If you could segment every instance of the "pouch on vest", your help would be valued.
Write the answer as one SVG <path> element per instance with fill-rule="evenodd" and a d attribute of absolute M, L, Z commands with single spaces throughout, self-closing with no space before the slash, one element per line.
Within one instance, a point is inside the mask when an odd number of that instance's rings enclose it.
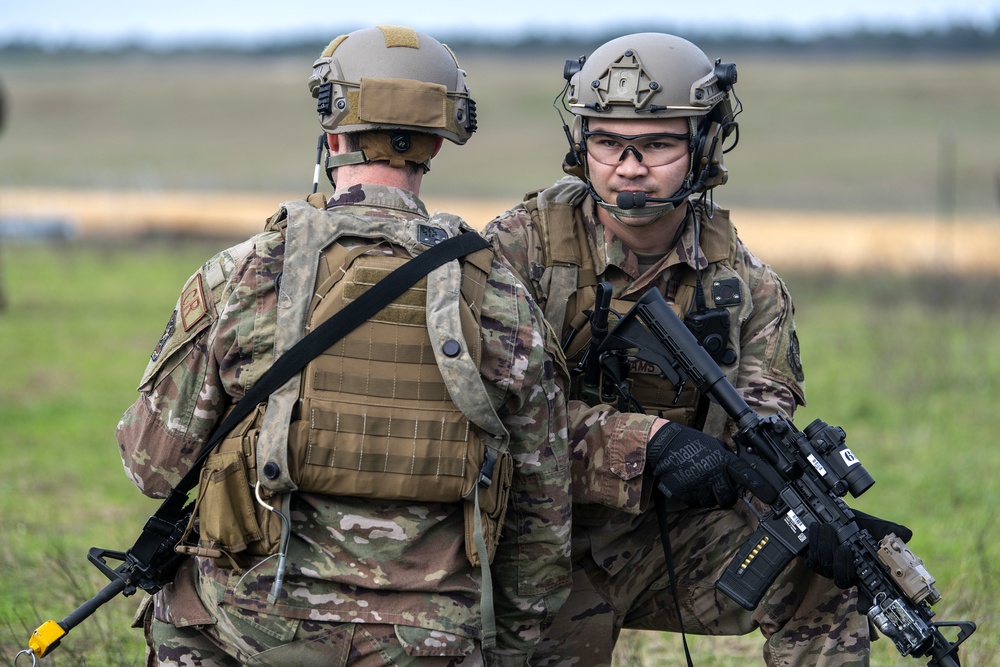
<path fill-rule="evenodd" d="M 480 509 L 483 535 L 487 549 L 489 561 L 492 562 L 500 537 L 508 504 L 513 475 L 513 460 L 509 451 L 505 451 L 500 456 L 495 466 L 492 483 L 487 489 L 479 491 Z M 465 535 L 466 555 L 472 565 L 478 567 L 481 563 L 474 544 L 475 503 L 465 502 Z"/>
<path fill-rule="evenodd" d="M 275 554 L 280 541 L 281 525 L 278 516 L 262 506 L 254 497 L 257 474 L 255 462 L 256 443 L 264 413 L 264 404 L 261 404 L 229 433 L 206 459 L 201 472 L 194 511 L 181 544 L 190 536 L 198 534 L 198 548 L 180 547 L 191 555 L 215 558 L 221 567 L 245 567 L 249 558 Z"/>

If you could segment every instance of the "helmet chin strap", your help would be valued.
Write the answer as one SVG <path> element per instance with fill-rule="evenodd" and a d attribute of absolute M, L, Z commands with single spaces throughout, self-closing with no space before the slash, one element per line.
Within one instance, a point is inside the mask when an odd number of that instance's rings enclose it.
<path fill-rule="evenodd" d="M 604 209 L 617 221 L 624 226 L 636 228 L 648 226 L 677 208 L 680 203 L 686 201 L 692 190 L 687 179 L 681 188 L 665 201 L 652 202 L 626 209 L 604 200 L 596 191 L 588 178 L 585 182 L 587 190 L 598 206 Z"/>
<path fill-rule="evenodd" d="M 640 208 L 624 209 L 604 201 L 598 197 L 595 202 L 605 210 L 619 223 L 628 227 L 644 227 L 652 224 L 676 208 L 674 203 L 670 202 L 657 204 L 650 204 Z"/>

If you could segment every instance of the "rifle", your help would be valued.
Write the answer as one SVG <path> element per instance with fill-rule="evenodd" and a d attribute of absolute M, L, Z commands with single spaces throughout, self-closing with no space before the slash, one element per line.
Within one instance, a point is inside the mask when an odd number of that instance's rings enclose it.
<path fill-rule="evenodd" d="M 152 595 L 172 581 L 186 555 L 176 551 L 175 547 L 180 541 L 192 513 L 194 503 L 188 503 L 182 507 L 177 504 L 186 501 L 186 496 L 180 493 L 171 495 L 147 521 L 133 547 L 124 552 L 95 548 L 89 549 L 88 558 L 111 581 L 93 597 L 78 607 L 61 621 L 48 620 L 35 630 L 29 639 L 28 648 L 17 655 L 30 654 L 34 665 L 35 659 L 47 656 L 68 632 L 90 616 L 100 607 L 118 595 L 131 596 L 140 589 Z M 113 570 L 108 564 L 108 558 L 122 563 Z"/>
<path fill-rule="evenodd" d="M 61 621 L 48 620 L 35 630 L 29 639 L 28 648 L 16 654 L 14 662 L 22 655 L 30 655 L 32 663 L 51 652 L 67 633 L 120 593 L 127 597 L 141 589 L 150 594 L 156 593 L 173 580 L 184 559 L 192 555 L 212 555 L 196 546 L 180 544 L 196 504 L 187 497 L 199 480 L 202 464 L 222 438 L 274 391 L 305 367 L 308 362 L 363 322 L 369 319 L 436 267 L 489 246 L 488 242 L 476 234 L 464 234 L 431 243 L 432 247 L 396 269 L 373 286 L 364 294 L 317 327 L 288 350 L 269 368 L 213 431 L 189 470 L 145 524 L 133 547 L 124 552 L 95 548 L 89 550 L 88 559 L 112 581 Z M 288 529 L 288 519 L 279 513 L 283 523 L 282 546 L 272 594 L 277 597 L 282 585 Z M 117 568 L 111 568 L 106 561 L 110 559 L 122 562 Z"/>
<path fill-rule="evenodd" d="M 807 529 L 812 522 L 834 526 L 838 541 L 852 553 L 860 593 L 873 603 L 866 615 L 884 635 L 891 639 L 902 656 L 929 657 L 929 667 L 958 667 L 958 647 L 977 629 L 972 621 L 934 622 L 931 606 L 942 598 L 924 565 L 900 539 L 891 533 L 877 543 L 867 530 L 860 528 L 850 507 L 842 499 L 849 492 L 857 498 L 874 484 L 874 480 L 846 444 L 844 431 L 816 419 L 802 433 L 788 420 L 778 415 L 765 418 L 750 408 L 717 364 L 668 305 L 655 287 L 647 291 L 599 343 L 587 364 L 600 364 L 602 373 L 615 375 L 619 363 L 605 364 L 603 360 L 626 349 L 637 358 L 655 364 L 669 381 L 679 387 L 690 379 L 702 394 L 720 405 L 736 425 L 737 454 L 780 491 L 770 513 L 760 518 L 759 526 L 734 557 L 716 584 L 720 590 L 747 610 L 753 610 L 784 567 L 808 547 Z M 958 634 L 953 643 L 941 633 L 941 627 L 957 628 Z M 624 386 L 613 377 L 607 384 L 619 388 Z"/>

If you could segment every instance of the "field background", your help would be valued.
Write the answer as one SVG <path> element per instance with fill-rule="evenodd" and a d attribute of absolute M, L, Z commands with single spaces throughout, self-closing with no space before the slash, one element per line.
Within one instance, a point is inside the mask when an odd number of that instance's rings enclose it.
<path fill-rule="evenodd" d="M 8 96 L 0 147 L 0 455 L 7 467 L 0 481 L 0 664 L 13 664 L 13 656 L 43 619 L 59 620 L 104 585 L 85 557 L 90 546 L 126 549 L 156 503 L 140 496 L 122 474 L 112 433 L 186 277 L 217 248 L 257 230 L 279 201 L 309 193 L 318 130 L 305 86 L 310 57 L 121 55 L 23 57 L 7 53 L 0 60 L 0 81 Z M 939 581 L 941 620 L 974 619 L 981 628 L 963 651 L 964 665 L 990 665 L 1000 648 L 997 620 L 998 507 L 996 433 L 1000 432 L 1000 289 L 1000 171 L 1000 61 L 993 59 L 806 58 L 710 53 L 739 63 L 741 143 L 725 160 L 732 176 L 716 200 L 732 209 L 742 237 L 786 278 L 795 300 L 811 403 L 795 419 L 802 427 L 816 417 L 841 426 L 878 484 L 852 505 L 902 521 L 914 529 L 913 547 Z M 551 103 L 560 88 L 563 53 L 537 57 L 458 52 L 479 107 L 480 130 L 464 149 L 447 144 L 424 183 L 429 207 L 461 213 L 476 226 L 559 176 L 565 142 Z M 70 634 L 46 665 L 141 665 L 141 639 L 125 629 L 137 599 L 119 597 Z M 683 662 L 677 637 L 627 632 L 616 665 L 668 665 Z M 715 640 L 689 637 L 697 665 L 751 665 L 761 649 L 758 637 Z M 876 643 L 875 665 L 923 664 L 897 658 L 890 641 Z"/>

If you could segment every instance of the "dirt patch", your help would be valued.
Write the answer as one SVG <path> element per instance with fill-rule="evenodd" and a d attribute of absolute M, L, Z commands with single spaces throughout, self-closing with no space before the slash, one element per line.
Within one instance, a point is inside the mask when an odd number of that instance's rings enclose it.
<path fill-rule="evenodd" d="M 850 271 L 877 268 L 906 273 L 933 270 L 949 270 L 972 273 L 1000 274 L 1000 218 L 937 219 L 933 216 L 844 214 L 788 211 L 739 210 L 732 215 L 743 240 L 759 256 L 780 269 Z M 82 235 L 154 234 L 158 233 L 248 236 L 258 232 L 280 202 L 301 197 L 302 193 L 226 193 L 0 189 L 0 230 L 15 223 L 19 229 L 46 226 Z M 478 228 L 511 205 L 513 201 L 427 197 L 428 208 L 458 214 Z"/>

